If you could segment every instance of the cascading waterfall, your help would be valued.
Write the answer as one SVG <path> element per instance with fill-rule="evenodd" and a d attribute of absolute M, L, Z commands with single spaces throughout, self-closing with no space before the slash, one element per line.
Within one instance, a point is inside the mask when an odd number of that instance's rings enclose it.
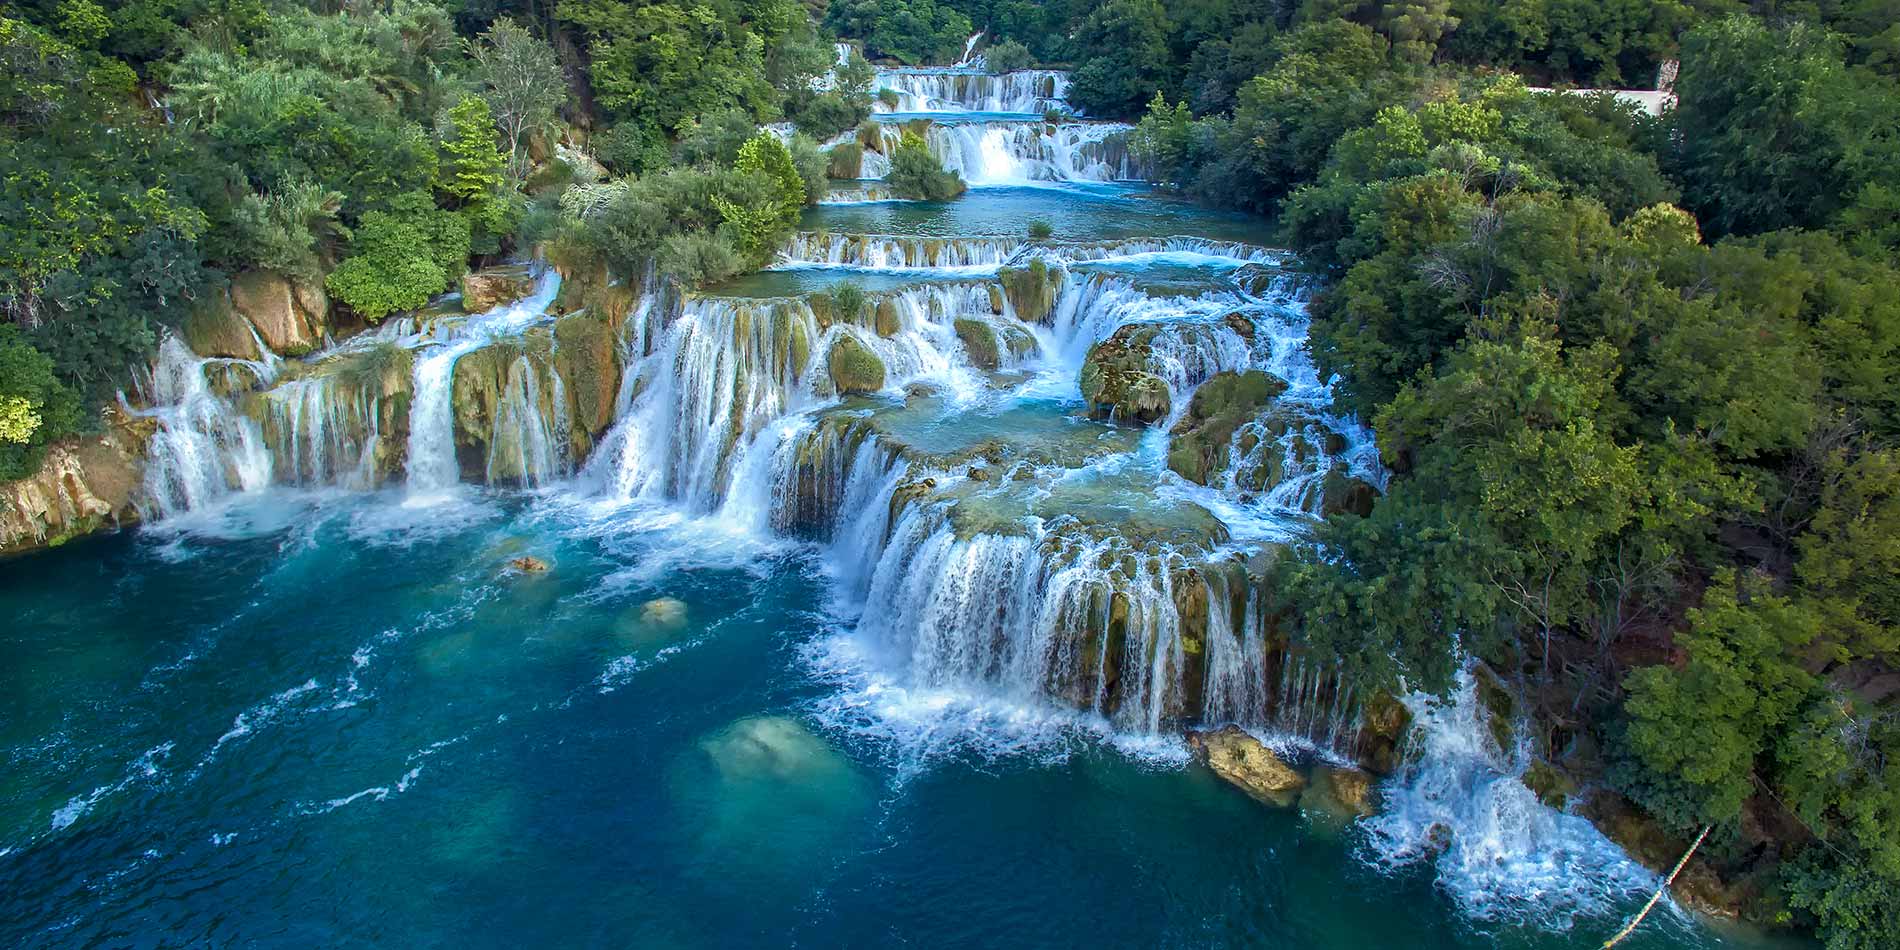
<path fill-rule="evenodd" d="M 800 232 L 791 239 L 780 258 L 780 267 L 801 265 L 875 269 L 924 269 L 973 268 L 1003 264 L 1011 259 L 1024 244 L 1015 238 L 930 238 L 910 236 L 837 234 L 818 232 Z"/>
<path fill-rule="evenodd" d="M 1531 760 L 1527 748 L 1499 749 L 1493 741 L 1473 673 L 1465 669 L 1448 698 L 1414 695 L 1405 700 L 1415 719 L 1409 735 L 1413 746 L 1396 780 L 1387 784 L 1383 811 L 1368 822 L 1371 849 L 1382 862 L 1394 867 L 1429 860 L 1435 863 L 1440 885 L 1469 913 L 1482 919 L 1529 917 L 1560 930 L 1578 915 L 1607 916 L 1619 902 L 1653 889 L 1655 876 L 1629 859 L 1584 818 L 1547 809 L 1521 779 Z"/>
<path fill-rule="evenodd" d="M 992 119 L 956 113 L 926 113 L 887 116 L 886 119 L 907 119 L 903 126 L 887 122 L 881 125 L 880 153 L 888 157 L 900 144 L 904 127 L 922 122 L 922 137 L 946 169 L 957 173 L 971 186 L 1021 185 L 1041 182 L 1134 180 L 1142 176 L 1142 167 L 1129 150 L 1127 139 L 1132 127 L 1124 123 L 1067 121 L 1049 124 L 1041 119 Z M 863 174 L 873 176 L 873 167 L 867 164 Z"/>
<path fill-rule="evenodd" d="M 162 342 L 142 399 L 154 408 L 136 413 L 154 419 L 158 425 L 148 447 L 144 479 L 143 505 L 149 518 L 167 517 L 207 505 L 233 491 L 257 490 L 270 483 L 274 462 L 256 423 L 235 411 L 230 401 L 210 384 L 213 375 L 223 380 L 233 375 L 255 382 L 271 380 L 275 370 L 269 363 L 197 357 L 178 337 L 168 335 Z"/>
<path fill-rule="evenodd" d="M 977 67 L 926 67 L 877 70 L 875 82 L 878 88 L 896 92 L 899 101 L 893 106 L 880 102 L 875 106 L 879 112 L 908 113 L 945 112 L 1030 113 L 1039 118 L 1050 110 L 1068 112 L 1069 73 L 1056 70 L 1020 70 L 996 75 Z"/>
<path fill-rule="evenodd" d="M 431 331 L 431 345 L 415 361 L 407 456 L 409 493 L 415 497 L 437 496 L 452 489 L 459 480 L 459 467 L 455 456 L 452 388 L 454 367 L 458 359 L 499 337 L 513 334 L 542 319 L 559 290 L 560 276 L 550 268 L 541 274 L 535 291 L 526 298 L 462 320 L 439 322 Z"/>

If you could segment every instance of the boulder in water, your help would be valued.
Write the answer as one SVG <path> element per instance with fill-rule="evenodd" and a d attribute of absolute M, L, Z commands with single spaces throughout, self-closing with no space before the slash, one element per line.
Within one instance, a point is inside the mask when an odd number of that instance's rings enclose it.
<path fill-rule="evenodd" d="M 1257 801 L 1278 807 L 1290 807 L 1295 803 L 1307 781 L 1257 739 L 1237 726 L 1230 725 L 1214 731 L 1189 734 L 1189 744 L 1196 754 L 1217 776 L 1239 788 Z"/>
<path fill-rule="evenodd" d="M 1041 258 L 1033 258 L 1023 267 L 1005 267 L 998 272 L 1005 297 L 1016 318 L 1028 322 L 1042 321 L 1048 318 L 1054 308 L 1060 272 L 1052 270 Z"/>
<path fill-rule="evenodd" d="M 831 379 L 839 394 L 868 394 L 884 389 L 887 371 L 878 355 L 850 333 L 840 333 L 833 342 L 827 357 L 827 363 Z"/>
<path fill-rule="evenodd" d="M 1252 371 L 1216 373 L 1195 390 L 1185 413 L 1171 431 L 1168 464 L 1173 471 L 1198 484 L 1207 485 L 1226 455 L 1235 433 L 1242 425 L 1260 416 L 1289 385 L 1283 380 L 1261 371 Z"/>
<path fill-rule="evenodd" d="M 874 319 L 876 332 L 882 337 L 888 338 L 896 336 L 902 330 L 902 324 L 894 298 L 884 297 L 878 300 L 875 309 Z M 846 319 L 848 323 L 856 315 L 846 315 Z"/>
<path fill-rule="evenodd" d="M 669 597 L 661 597 L 649 601 L 641 606 L 641 620 L 652 627 L 675 629 L 685 626 L 687 619 L 687 605 L 680 599 Z"/>
<path fill-rule="evenodd" d="M 470 313 L 483 313 L 524 298 L 534 291 L 535 280 L 524 266 L 503 266 L 465 273 L 460 280 L 463 310 Z"/>
<path fill-rule="evenodd" d="M 535 574 L 548 572 L 550 566 L 547 562 L 537 557 L 529 555 L 523 555 L 510 560 L 507 565 L 509 569 L 519 573 L 528 574 Z"/>
<path fill-rule="evenodd" d="M 1093 417 L 1113 418 L 1149 424 L 1165 419 L 1172 410 L 1172 396 L 1166 381 L 1149 370 L 1150 347 L 1156 331 L 1154 326 L 1130 324 L 1091 348 L 1080 375 L 1080 389 Z"/>
<path fill-rule="evenodd" d="M 960 318 L 954 321 L 955 333 L 961 342 L 972 365 L 985 371 L 994 371 L 1000 368 L 1001 356 L 997 335 L 987 322 L 971 318 Z"/>
<path fill-rule="evenodd" d="M 1329 816 L 1348 820 L 1374 815 L 1377 809 L 1376 789 L 1371 774 L 1358 769 L 1322 765 L 1314 768 L 1310 784 L 1300 799 L 1302 806 Z"/>

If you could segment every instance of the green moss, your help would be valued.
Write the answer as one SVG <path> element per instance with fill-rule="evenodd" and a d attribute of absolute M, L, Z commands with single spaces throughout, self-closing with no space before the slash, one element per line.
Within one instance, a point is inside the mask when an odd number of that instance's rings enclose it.
<path fill-rule="evenodd" d="M 997 335 L 987 322 L 970 318 L 961 318 L 954 321 L 955 333 L 962 343 L 972 365 L 987 371 L 994 371 L 1000 368 L 1001 356 Z"/>
<path fill-rule="evenodd" d="M 849 333 L 840 333 L 831 346 L 827 359 L 831 380 L 840 394 L 866 394 L 880 391 L 885 385 L 886 369 L 879 357 Z"/>

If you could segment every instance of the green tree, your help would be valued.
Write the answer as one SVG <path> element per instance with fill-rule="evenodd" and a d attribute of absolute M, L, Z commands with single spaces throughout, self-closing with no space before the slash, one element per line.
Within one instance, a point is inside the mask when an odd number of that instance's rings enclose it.
<path fill-rule="evenodd" d="M 891 157 L 891 169 L 885 180 L 894 195 L 901 198 L 936 201 L 947 200 L 962 194 L 966 187 L 960 176 L 945 169 L 938 158 L 933 154 L 925 140 L 913 133 L 905 132 Z"/>
<path fill-rule="evenodd" d="M 326 286 L 341 301 L 373 323 L 394 312 L 422 307 L 462 274 L 469 251 L 470 233 L 466 217 L 437 208 L 428 194 L 417 192 L 397 197 L 386 211 L 367 212 L 356 230 L 350 254 L 326 279 Z"/>
<path fill-rule="evenodd" d="M 518 184 L 526 179 L 529 169 L 527 147 L 530 136 L 552 130 L 557 120 L 557 110 L 566 98 L 565 80 L 553 49 L 512 20 L 500 19 L 467 47 L 495 120 L 508 147 L 508 169 L 510 181 Z"/>
<path fill-rule="evenodd" d="M 1092 114 L 1114 117 L 1135 117 L 1156 93 L 1173 93 L 1175 71 L 1168 39 L 1171 30 L 1166 11 L 1159 0 L 1111 0 L 1078 24 L 1070 42 L 1077 65 L 1069 94 L 1076 104 Z"/>

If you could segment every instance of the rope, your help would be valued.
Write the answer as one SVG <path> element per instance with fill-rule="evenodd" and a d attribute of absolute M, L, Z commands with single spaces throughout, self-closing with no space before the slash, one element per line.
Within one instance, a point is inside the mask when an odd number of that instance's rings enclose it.
<path fill-rule="evenodd" d="M 1701 832 L 1681 857 L 1672 870 L 1639 913 L 1620 931 L 1604 944 L 1601 950 L 1608 950 L 1629 936 L 1648 915 L 1683 869 L 1712 829 L 1713 825 L 1705 825 Z"/>

